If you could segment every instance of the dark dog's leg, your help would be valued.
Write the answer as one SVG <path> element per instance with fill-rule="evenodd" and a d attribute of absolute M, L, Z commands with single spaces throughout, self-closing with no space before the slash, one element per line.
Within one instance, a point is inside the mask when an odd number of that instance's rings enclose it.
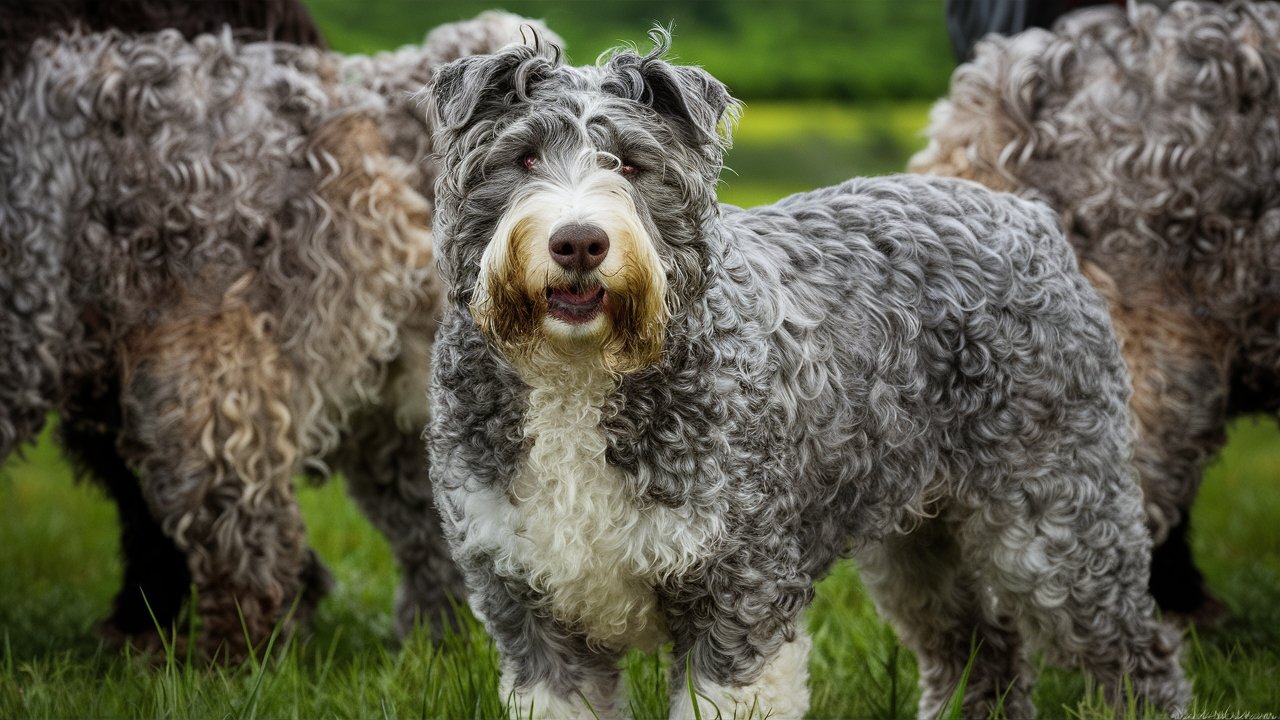
<path fill-rule="evenodd" d="M 1219 616 L 1225 607 L 1209 592 L 1190 552 L 1188 517 L 1205 468 L 1225 442 L 1229 362 L 1224 354 L 1232 348 L 1223 332 L 1158 294 L 1122 297 L 1109 277 L 1087 261 L 1082 268 L 1111 306 L 1112 318 L 1133 383 L 1131 410 L 1136 424 L 1135 463 L 1144 495 L 1147 523 L 1155 540 L 1150 590 L 1163 611 L 1207 622 Z"/>
<path fill-rule="evenodd" d="M 1208 625 L 1218 620 L 1226 611 L 1225 605 L 1209 591 L 1202 575 L 1194 561 L 1189 541 L 1190 531 L 1190 518 L 1184 515 L 1181 522 L 1171 528 L 1163 544 L 1154 548 L 1151 569 L 1150 589 L 1160 608 L 1166 613 L 1189 619 L 1199 625 Z"/>
<path fill-rule="evenodd" d="M 1137 425 L 1135 461 L 1144 495 L 1148 525 L 1155 539 L 1149 589 L 1163 611 L 1200 622 L 1213 622 L 1225 608 L 1210 592 L 1192 556 L 1190 545 L 1190 514 L 1205 468 L 1225 442 L 1225 380 L 1219 367 L 1207 359 L 1183 358 L 1176 353 L 1179 348 L 1164 348 L 1157 362 L 1164 367 L 1134 378 L 1135 393 L 1131 405 Z M 1132 362 L 1135 353 L 1126 344 L 1126 359 Z"/>
<path fill-rule="evenodd" d="M 102 484 L 115 502 L 121 525 L 121 549 L 124 567 L 122 586 L 115 599 L 112 613 L 102 624 L 103 631 L 109 635 L 131 636 L 150 633 L 169 626 L 176 620 L 189 591 L 190 579 L 185 557 L 154 519 L 143 497 L 137 478 L 117 455 L 112 438 L 94 433 L 86 433 L 64 425 L 62 435 L 69 453 Z"/>
<path fill-rule="evenodd" d="M 299 462 L 291 406 L 292 376 L 266 330 L 270 324 L 246 307 L 229 303 L 211 315 L 153 327 L 146 336 L 131 338 L 124 396 L 126 456 L 140 470 L 144 499 L 164 531 L 184 553 L 197 593 L 201 623 L 200 650 L 208 657 L 234 661 L 264 644 L 302 589 L 303 575 L 309 567 L 302 520 L 293 493 L 292 476 Z"/>
<path fill-rule="evenodd" d="M 292 622 L 299 627 L 308 627 L 314 617 L 317 606 L 332 590 L 335 584 L 335 580 L 331 572 L 314 549 L 308 547 L 305 552 L 304 563 L 300 580 L 302 585 L 294 607 Z"/>
<path fill-rule="evenodd" d="M 80 392 L 69 402 L 59 427 L 59 439 L 78 474 L 102 485 L 115 503 L 121 527 L 121 550 L 123 565 L 123 583 L 114 601 L 112 613 L 100 623 L 99 629 L 108 639 L 121 640 L 151 635 L 175 622 L 189 591 L 190 579 L 185 557 L 154 519 L 143 497 L 138 478 L 121 457 L 116 445 L 120 425 L 119 388 L 113 384 L 99 392 Z"/>
<path fill-rule="evenodd" d="M 449 548 L 441 532 L 439 517 L 433 503 L 425 449 L 419 433 L 398 430 L 391 418 L 369 418 L 354 435 L 346 450 L 341 467 L 346 477 L 349 492 L 368 518 L 388 539 L 402 574 L 396 605 L 396 630 L 402 638 L 419 623 L 430 623 L 437 636 L 450 609 L 450 600 L 465 604 L 466 588 L 449 555 Z"/>
<path fill-rule="evenodd" d="M 1034 713 L 1030 692 L 1035 672 L 1027 660 L 1019 634 L 1010 619 L 996 617 L 982 597 L 986 592 L 972 564 L 965 561 L 949 528 L 937 520 L 906 537 L 889 538 L 858 550 L 857 559 L 861 578 L 881 614 L 893 624 L 902 642 L 918 657 L 922 694 L 917 715 L 921 718 L 938 718 L 961 683 L 971 656 L 973 660 L 965 688 L 962 709 L 964 718 L 987 718 L 998 705 L 1009 718 L 1030 718 Z"/>
<path fill-rule="evenodd" d="M 99 628 L 108 636 L 137 636 L 148 635 L 172 626 L 189 594 L 190 574 L 183 554 L 152 518 L 135 477 L 117 474 L 112 480 L 103 479 L 116 505 L 121 524 L 121 545 L 124 567 L 122 587 L 116 596 L 111 613 Z"/>

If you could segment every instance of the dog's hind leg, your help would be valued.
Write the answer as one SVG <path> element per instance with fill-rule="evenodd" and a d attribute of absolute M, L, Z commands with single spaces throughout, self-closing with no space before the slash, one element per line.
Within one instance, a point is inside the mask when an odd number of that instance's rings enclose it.
<path fill-rule="evenodd" d="M 1151 592 L 1161 610 L 1169 617 L 1203 626 L 1211 626 L 1220 620 L 1228 611 L 1227 606 L 1212 593 L 1194 560 L 1190 543 L 1191 531 L 1189 514 L 1183 514 L 1178 522 L 1170 527 L 1164 541 L 1153 549 L 1150 585 Z"/>
<path fill-rule="evenodd" d="M 1226 441 L 1231 342 L 1229 332 L 1195 315 L 1194 311 L 1158 292 L 1119 291 L 1111 278 L 1087 260 L 1081 268 L 1107 301 L 1133 385 L 1130 407 L 1136 426 L 1134 460 L 1143 492 L 1147 524 L 1155 540 L 1149 587 L 1162 611 L 1209 623 L 1226 611 L 1222 603 L 1211 594 L 1191 554 L 1189 513 L 1207 465 Z"/>
<path fill-rule="evenodd" d="M 1148 702 L 1158 711 L 1176 714 L 1186 709 L 1191 691 L 1179 662 L 1180 634 L 1171 626 L 1156 619 L 1154 603 L 1147 588 L 1151 541 L 1143 522 L 1139 493 L 1120 466 L 1109 480 L 1101 472 L 1077 475 L 1078 480 L 1057 476 L 1025 478 L 989 499 L 973 513 L 961 537 L 966 553 L 983 565 L 984 577 L 995 594 L 997 606 L 1016 608 L 1019 629 L 1057 664 L 1084 669 L 1097 681 L 1113 704 L 1124 704 L 1126 683 L 1130 683 L 1139 707 Z"/>
<path fill-rule="evenodd" d="M 233 661 L 264 644 L 300 592 L 308 562 L 303 523 L 290 484 L 298 463 L 291 399 L 292 374 L 270 337 L 270 318 L 228 301 L 214 312 L 156 326 L 128 343 L 124 393 L 126 456 L 140 472 L 145 500 L 165 532 L 185 554 L 197 593 L 197 607 L 201 620 L 200 650 L 208 657 Z"/>
<path fill-rule="evenodd" d="M 1125 360 L 1130 365 L 1135 389 L 1131 405 L 1136 422 L 1135 462 L 1144 494 L 1147 522 L 1156 541 L 1149 588 L 1163 611 L 1210 622 L 1223 612 L 1223 605 L 1210 593 L 1192 557 L 1189 541 L 1189 515 L 1206 467 L 1226 441 L 1228 362 L 1203 345 L 1207 339 L 1199 328 L 1185 328 L 1186 335 L 1197 334 L 1194 339 L 1157 332 L 1159 325 L 1147 318 L 1142 329 L 1131 327 L 1123 331 Z"/>
<path fill-rule="evenodd" d="M 932 520 L 909 535 L 892 537 L 860 547 L 855 556 L 864 585 L 881 613 L 895 627 L 902 642 L 915 653 L 919 665 L 922 694 L 917 717 L 937 719 L 958 690 L 967 668 L 962 705 L 963 718 L 987 718 L 998 706 L 1010 718 L 1030 718 L 1035 712 L 1029 695 L 1035 672 L 1027 661 L 1021 640 L 1010 618 L 1001 617 L 971 564 L 967 563 L 950 528 L 941 520 Z"/>
<path fill-rule="evenodd" d="M 439 516 L 433 502 L 425 448 L 419 432 L 403 432 L 388 416 L 356 420 L 357 427 L 343 449 L 339 467 L 345 475 L 349 492 L 370 520 L 388 539 L 402 574 L 396 602 L 396 628 L 399 636 L 404 637 L 419 623 L 429 623 L 437 635 L 449 616 L 450 600 L 465 604 L 466 588 L 450 557 L 448 546 L 441 532 Z"/>

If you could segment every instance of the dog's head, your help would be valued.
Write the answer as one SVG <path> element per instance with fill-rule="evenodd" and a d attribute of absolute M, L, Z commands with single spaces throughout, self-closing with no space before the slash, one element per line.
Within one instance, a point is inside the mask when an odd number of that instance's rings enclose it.
<path fill-rule="evenodd" d="M 618 51 L 590 68 L 564 66 L 557 47 L 534 41 L 491 55 L 465 58 L 440 68 L 426 92 L 442 168 L 436 187 L 435 237 L 437 257 L 452 299 L 468 309 L 485 335 L 513 360 L 542 349 L 566 358 L 594 357 L 619 374 L 654 363 L 661 357 L 670 316 L 700 292 L 708 256 L 703 231 L 718 212 L 714 189 L 736 104 L 722 84 L 699 68 L 674 66 L 663 60 L 670 36 L 656 29 L 653 52 Z"/>

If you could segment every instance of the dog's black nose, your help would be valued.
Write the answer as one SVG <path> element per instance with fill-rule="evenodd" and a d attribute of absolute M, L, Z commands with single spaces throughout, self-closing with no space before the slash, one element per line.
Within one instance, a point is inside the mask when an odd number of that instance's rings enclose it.
<path fill-rule="evenodd" d="M 602 229 L 594 225 L 570 224 L 557 229 L 550 237 L 549 248 L 553 259 L 566 270 L 581 272 L 589 271 L 599 266 L 607 255 L 610 244 L 608 234 Z"/>

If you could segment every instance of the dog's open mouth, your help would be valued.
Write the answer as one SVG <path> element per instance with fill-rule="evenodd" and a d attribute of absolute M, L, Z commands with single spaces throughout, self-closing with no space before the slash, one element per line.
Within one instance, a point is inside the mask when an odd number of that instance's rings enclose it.
<path fill-rule="evenodd" d="M 571 325 L 582 324 L 594 319 L 601 309 L 606 291 L 600 285 L 588 288 L 579 289 L 559 288 L 547 288 L 548 311 L 550 315 L 558 320 Z"/>

